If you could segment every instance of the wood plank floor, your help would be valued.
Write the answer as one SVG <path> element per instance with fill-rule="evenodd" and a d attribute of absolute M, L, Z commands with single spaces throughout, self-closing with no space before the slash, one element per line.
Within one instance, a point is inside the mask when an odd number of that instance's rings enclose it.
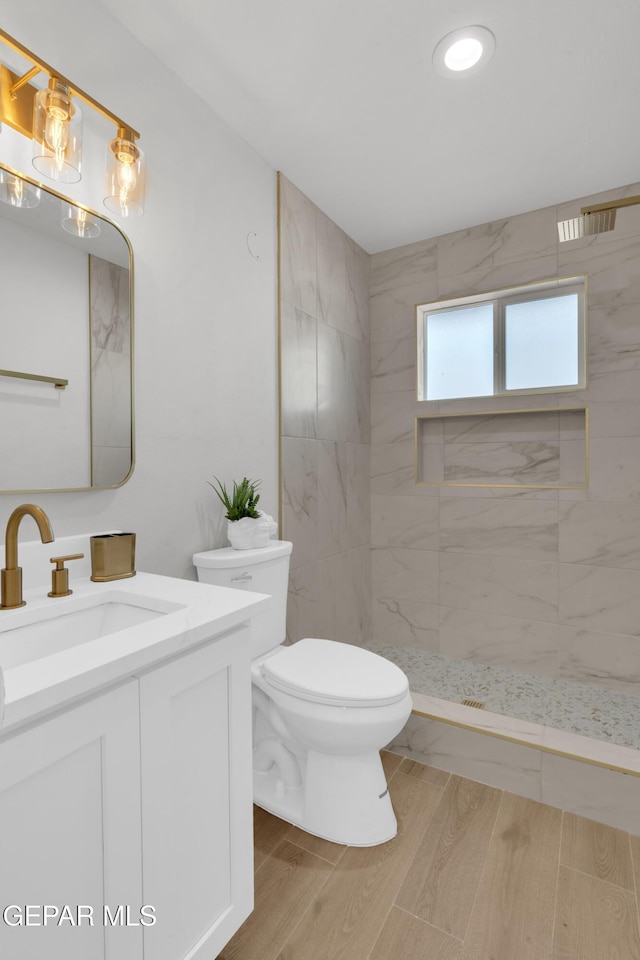
<path fill-rule="evenodd" d="M 384 752 L 383 761 L 399 826 L 397 838 L 371 849 L 343 846 L 318 839 L 255 807 L 255 910 L 220 955 L 218 960 L 605 960 L 640 960 L 639 896 L 640 892 L 640 840 L 622 831 Z"/>

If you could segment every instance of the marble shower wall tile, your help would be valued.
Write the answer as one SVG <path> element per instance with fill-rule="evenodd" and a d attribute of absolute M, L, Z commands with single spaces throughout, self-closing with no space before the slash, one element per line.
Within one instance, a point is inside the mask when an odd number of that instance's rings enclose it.
<path fill-rule="evenodd" d="M 562 562 L 635 569 L 640 569 L 640 503 L 579 502 L 573 503 L 562 502 L 560 506 L 559 547 L 559 557 Z"/>
<path fill-rule="evenodd" d="M 443 419 L 444 429 L 444 440 L 448 443 L 473 443 L 542 442 L 560 439 L 560 415 L 556 410 L 551 409 L 543 412 L 512 413 L 483 416 L 456 416 Z"/>
<path fill-rule="evenodd" d="M 559 267 L 560 275 L 588 275 L 588 309 L 616 307 L 640 303 L 640 275 L 637 269 L 638 258 L 640 254 L 640 237 L 635 237 L 614 241 L 604 244 L 591 246 L 587 250 L 575 247 L 570 243 L 561 245 L 559 256 Z"/>
<path fill-rule="evenodd" d="M 394 443 L 390 444 L 371 444 L 371 494 L 407 496 L 438 496 L 439 492 L 438 487 L 417 486 L 415 480 L 415 454 L 413 444 L 403 443 Z"/>
<path fill-rule="evenodd" d="M 589 409 L 589 433 L 591 438 L 636 437 L 640 434 L 640 399 L 621 402 L 590 402 Z M 640 378 L 638 378 L 638 390 L 637 397 L 640 398 Z"/>
<path fill-rule="evenodd" d="M 344 332 L 347 332 L 346 311 L 347 274 L 346 257 L 346 236 L 326 215 L 316 208 L 317 250 L 317 318 Z"/>
<path fill-rule="evenodd" d="M 415 398 L 415 391 L 382 392 L 372 391 L 371 400 L 371 442 L 376 443 L 391 443 L 395 442 L 412 443 L 414 439 L 415 425 L 415 417 L 420 411 L 420 407 Z"/>
<path fill-rule="evenodd" d="M 502 616 L 446 607 L 441 607 L 440 634 L 439 638 L 440 652 L 449 657 L 463 660 L 468 659 L 491 666 L 500 666 L 541 676 L 556 677 L 558 672 L 558 624 Z"/>
<path fill-rule="evenodd" d="M 282 536 L 293 541 L 287 635 L 290 642 L 312 635 L 366 644 L 371 634 L 369 541 L 370 537 L 370 435 L 368 278 L 369 256 L 289 182 L 281 176 L 280 205 L 281 273 L 280 300 L 281 322 L 281 400 Z"/>
<path fill-rule="evenodd" d="M 370 293 L 372 300 L 378 294 L 387 290 L 394 291 L 410 284 L 422 283 L 428 286 L 433 280 L 437 267 L 438 242 L 436 238 L 406 245 L 372 255 L 370 270 Z"/>
<path fill-rule="evenodd" d="M 437 266 L 439 279 L 506 264 L 518 262 L 518 272 L 522 263 L 556 255 L 557 245 L 556 207 L 549 207 L 537 211 L 473 227 L 446 235 L 438 238 L 437 255 Z"/>
<path fill-rule="evenodd" d="M 535 800 L 540 800 L 542 755 L 541 751 L 448 724 L 435 722 L 423 717 L 412 715 L 398 738 L 390 745 L 390 749 L 423 763 Z"/>
<path fill-rule="evenodd" d="M 416 352 L 415 339 L 411 337 L 398 340 L 391 340 L 371 343 L 371 393 L 377 393 L 395 391 L 412 391 L 416 397 Z"/>
<path fill-rule="evenodd" d="M 317 323 L 318 404 L 317 417 L 319 439 L 347 440 L 350 424 L 352 420 L 352 411 L 349 404 L 347 349 L 346 336 L 334 328 L 323 323 Z"/>
<path fill-rule="evenodd" d="M 450 553 L 440 553 L 440 603 L 445 606 L 454 607 L 527 619 L 557 622 L 558 608 L 558 592 L 557 563 L 482 557 Z"/>
<path fill-rule="evenodd" d="M 317 441 L 317 487 L 318 493 L 316 554 L 318 558 L 324 558 L 340 552 L 347 548 L 347 444 L 331 441 Z"/>
<path fill-rule="evenodd" d="M 557 244 L 556 220 L 573 215 L 586 199 L 377 254 L 371 257 L 372 543 L 381 550 L 375 573 L 390 595 L 374 600 L 374 635 L 392 643 L 436 649 L 441 653 L 530 670 L 624 689 L 635 684 L 640 587 L 640 513 L 640 334 L 640 274 L 637 269 L 640 229 L 628 220 L 619 231 L 565 245 Z M 589 351 L 589 389 L 563 394 L 442 401 L 432 406 L 415 401 L 415 305 L 458 295 L 469 295 L 534 281 L 580 274 L 588 275 Z M 442 436 L 421 436 L 419 470 L 430 464 L 434 483 L 448 475 L 459 480 L 470 470 L 487 483 L 520 481 L 523 487 L 416 486 L 413 450 L 414 417 L 427 412 L 438 415 L 547 407 L 551 415 L 528 415 L 519 436 L 510 417 L 441 419 Z M 439 624 L 430 615 L 432 603 L 391 595 L 393 551 L 440 550 Z M 525 485 L 534 474 L 560 484 L 582 483 L 585 457 L 583 415 L 557 412 L 555 434 L 548 433 L 555 407 L 590 406 L 590 489 L 536 489 Z M 613 196 L 638 194 L 640 190 L 633 186 L 607 192 Z"/>
<path fill-rule="evenodd" d="M 281 431 L 284 436 L 314 438 L 317 431 L 317 382 L 316 319 L 284 302 L 281 307 L 281 354 L 280 365 L 281 387 Z"/>
<path fill-rule="evenodd" d="M 330 580 L 327 560 L 324 560 L 292 568 L 290 572 L 287 611 L 287 642 L 292 643 L 306 637 L 333 638 L 335 630 L 334 604 L 328 601 L 330 593 Z"/>
<path fill-rule="evenodd" d="M 514 484 L 534 486 L 558 486 L 561 481 L 560 441 L 509 441 L 504 443 L 448 443 L 444 445 L 444 465 L 443 480 L 448 483 L 503 484 L 509 485 Z"/>
<path fill-rule="evenodd" d="M 130 463 L 131 455 L 131 362 L 128 354 L 93 347 L 92 353 L 91 391 L 92 395 L 91 413 L 92 441 L 95 447 L 119 447 L 128 449 Z M 118 475 L 121 479 L 128 471 Z"/>
<path fill-rule="evenodd" d="M 558 276 L 558 258 L 556 254 L 530 260 L 518 261 L 494 265 L 488 263 L 481 268 L 440 277 L 438 281 L 438 300 L 479 294 L 504 289 L 515 285 L 552 279 Z"/>
<path fill-rule="evenodd" d="M 369 548 L 359 548 L 333 556 L 327 560 L 329 586 L 325 602 L 334 607 L 334 630 L 331 638 L 339 642 L 350 643 L 366 647 L 371 639 L 371 580 Z"/>
<path fill-rule="evenodd" d="M 371 512 L 369 471 L 370 467 L 370 445 L 363 443 L 346 443 L 346 452 L 347 515 L 346 530 L 346 548 L 364 547 L 369 548 L 371 537 Z"/>
<path fill-rule="evenodd" d="M 436 604 L 378 597 L 374 593 L 372 601 L 372 638 L 374 643 L 393 643 L 402 647 L 437 652 L 438 644 L 439 609 Z"/>
<path fill-rule="evenodd" d="M 589 499 L 611 501 L 640 501 L 640 437 L 631 438 L 593 438 L 590 443 L 590 478 L 588 494 Z"/>
<path fill-rule="evenodd" d="M 370 320 L 372 341 L 378 341 L 415 336 L 416 304 L 432 302 L 437 299 L 438 289 L 436 266 L 437 241 L 431 240 L 412 244 L 386 252 L 375 254 L 371 257 L 370 284 Z"/>
<path fill-rule="evenodd" d="M 590 630 L 560 626 L 558 637 L 558 676 L 603 688 L 637 695 L 640 682 L 640 637 L 600 632 Z"/>
<path fill-rule="evenodd" d="M 370 257 L 364 250 L 349 237 L 345 235 L 346 243 L 346 277 L 345 332 L 355 338 L 368 342 L 370 334 L 369 329 L 369 281 Z"/>
<path fill-rule="evenodd" d="M 492 499 L 440 498 L 440 550 L 479 555 L 534 560 L 558 560 L 558 504 L 552 501 L 527 501 Z"/>
<path fill-rule="evenodd" d="M 347 416 L 346 439 L 357 442 L 364 443 L 370 443 L 370 367 L 369 346 L 367 342 L 347 335 L 345 339 L 346 343 L 347 377 L 347 387 L 346 404 Z"/>
<path fill-rule="evenodd" d="M 90 312 L 92 350 L 108 351 L 109 353 L 130 355 L 131 345 L 130 270 L 89 254 Z"/>
<path fill-rule="evenodd" d="M 589 309 L 589 370 L 591 374 L 596 372 L 613 373 L 640 369 L 640 338 L 638 334 L 638 319 L 640 311 L 638 304 Z"/>
<path fill-rule="evenodd" d="M 438 603 L 439 568 L 438 555 L 436 551 L 396 548 L 378 548 L 374 547 L 371 552 L 372 576 L 372 585 L 373 595 L 380 597 L 389 597 L 398 600 L 408 600 L 420 603 Z"/>
<path fill-rule="evenodd" d="M 293 550 L 291 560 L 291 568 L 317 561 L 318 494 L 318 446 L 315 440 L 283 437 L 281 445 L 282 455 L 282 538 L 293 542 Z"/>
<path fill-rule="evenodd" d="M 541 753 L 542 767 L 542 785 L 540 798 L 543 802 L 590 819 L 595 819 L 634 834 L 640 833 L 640 778 L 545 752 Z"/>
<path fill-rule="evenodd" d="M 297 188 L 284 177 L 280 177 L 280 299 L 312 316 L 317 316 L 317 283 L 316 262 L 317 248 L 316 207 Z"/>
<path fill-rule="evenodd" d="M 411 548 L 421 550 L 437 551 L 439 547 L 439 504 L 437 499 L 429 497 L 422 498 L 386 495 L 374 495 L 371 499 L 371 541 L 373 546 Z"/>
<path fill-rule="evenodd" d="M 559 622 L 568 627 L 640 637 L 640 571 L 578 564 L 559 564 Z"/>

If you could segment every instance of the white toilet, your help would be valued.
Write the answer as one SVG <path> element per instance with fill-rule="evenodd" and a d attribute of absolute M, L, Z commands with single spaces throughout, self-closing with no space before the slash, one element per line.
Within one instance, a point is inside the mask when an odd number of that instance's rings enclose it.
<path fill-rule="evenodd" d="M 399 668 L 383 658 L 360 647 L 324 639 L 308 638 L 286 647 L 281 645 L 285 637 L 287 587 L 292 543 L 272 540 L 267 547 L 247 550 L 224 548 L 195 554 L 193 558 L 200 582 L 269 594 L 273 599 L 266 612 L 254 618 L 252 625 L 252 677 L 254 773 L 254 799 L 257 805 L 309 832 L 335 842 L 359 846 L 377 845 L 395 836 L 398 829 L 378 751 L 401 730 L 413 708 L 407 678 Z"/>

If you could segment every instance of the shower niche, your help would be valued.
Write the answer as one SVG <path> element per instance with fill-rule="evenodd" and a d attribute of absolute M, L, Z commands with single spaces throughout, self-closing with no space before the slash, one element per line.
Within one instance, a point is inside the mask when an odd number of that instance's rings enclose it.
<path fill-rule="evenodd" d="M 415 422 L 416 479 L 417 485 L 454 487 L 515 487 L 545 489 L 586 489 L 588 485 L 588 407 L 568 407 L 539 409 L 418 416 Z"/>

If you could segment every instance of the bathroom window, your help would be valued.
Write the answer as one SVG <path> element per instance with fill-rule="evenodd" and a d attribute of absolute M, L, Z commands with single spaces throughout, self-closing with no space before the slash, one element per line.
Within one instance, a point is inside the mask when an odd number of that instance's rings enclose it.
<path fill-rule="evenodd" d="M 584 389 L 586 382 L 585 344 L 585 277 L 571 277 L 475 296 L 459 298 L 418 306 L 418 400 L 430 400 L 555 392 Z"/>

